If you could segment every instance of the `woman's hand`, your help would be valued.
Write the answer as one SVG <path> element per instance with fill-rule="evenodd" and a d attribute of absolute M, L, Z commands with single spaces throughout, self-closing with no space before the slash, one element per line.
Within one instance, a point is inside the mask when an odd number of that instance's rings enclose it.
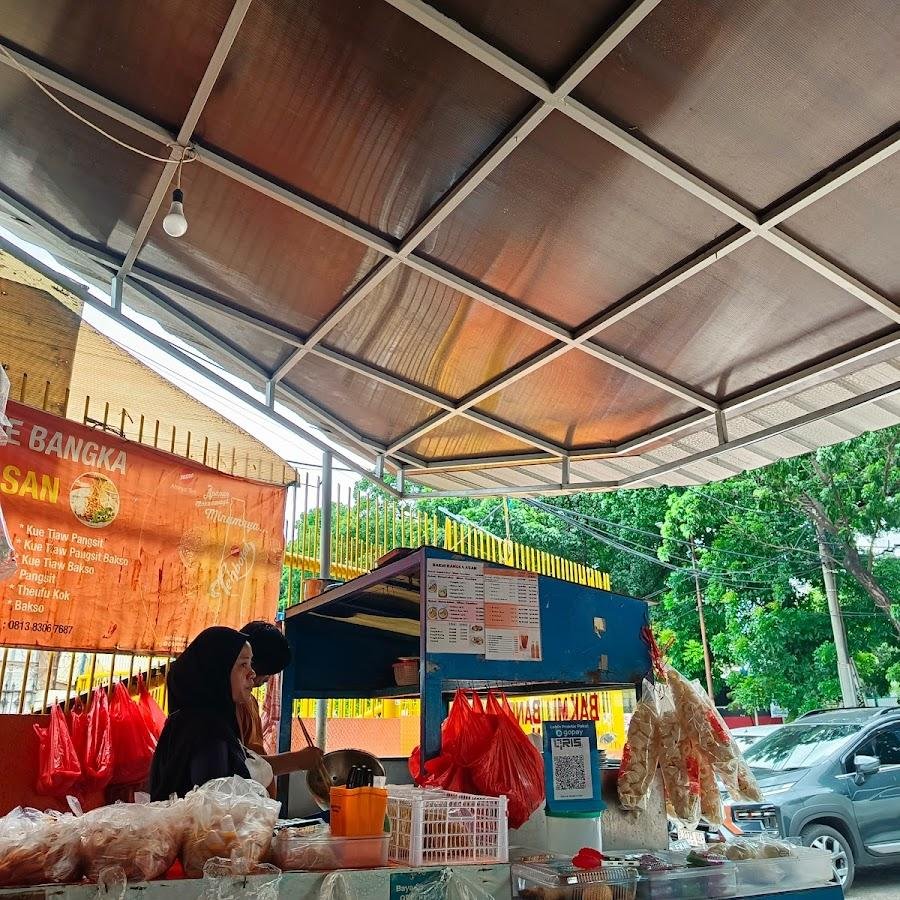
<path fill-rule="evenodd" d="M 318 768 L 321 764 L 324 754 L 322 750 L 313 746 L 297 752 L 298 764 L 298 768 L 308 771 Z"/>
<path fill-rule="evenodd" d="M 311 747 L 295 751 L 264 757 L 272 767 L 274 774 L 278 776 L 297 771 L 309 771 L 319 766 L 324 755 L 322 750 L 316 747 Z"/>

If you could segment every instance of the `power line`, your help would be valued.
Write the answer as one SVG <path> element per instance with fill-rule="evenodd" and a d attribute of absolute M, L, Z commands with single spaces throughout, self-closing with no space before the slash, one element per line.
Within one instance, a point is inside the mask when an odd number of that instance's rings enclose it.
<path fill-rule="evenodd" d="M 655 555 L 649 556 L 658 552 L 659 547 L 650 547 L 633 541 L 629 543 L 617 536 L 607 534 L 597 529 L 590 529 L 590 533 L 599 540 L 607 539 L 616 542 L 617 548 L 633 553 L 656 563 L 660 562 L 659 557 Z M 722 577 L 734 579 L 734 576 L 745 575 L 752 575 L 768 567 L 762 566 L 757 566 L 751 569 L 739 570 L 713 570 L 707 569 L 701 570 L 701 576 L 708 578 Z M 540 501 L 525 500 L 530 505 L 554 515 L 585 530 L 588 528 L 581 523 L 573 522 L 566 517 L 573 514 L 568 511 Z M 673 571 L 687 571 L 693 573 L 693 564 L 689 564 L 689 560 L 673 556 L 675 563 L 681 563 L 681 567 L 671 566 Z M 776 559 L 770 558 L 764 558 L 774 564 Z"/>
<path fill-rule="evenodd" d="M 567 515 L 565 511 L 525 497 L 522 502 L 535 508 L 542 509 L 555 515 L 563 521 L 583 531 L 601 542 L 621 551 L 640 558 L 675 573 L 693 576 L 695 570 L 682 566 L 678 566 L 662 560 L 644 551 L 627 544 L 616 538 L 588 526 Z M 715 579 L 733 587 L 756 588 L 771 588 L 771 581 L 743 581 L 732 577 L 736 573 L 720 572 L 710 572 L 698 570 L 698 576 L 708 581 Z"/>
<path fill-rule="evenodd" d="M 613 528 L 620 528 L 667 542 L 673 542 L 687 547 L 691 546 L 691 542 L 680 538 L 665 536 L 658 533 L 621 523 L 614 522 L 595 515 L 576 510 L 566 510 L 566 511 L 581 518 L 600 523 Z M 697 546 L 701 551 L 706 550 L 727 555 L 742 557 L 753 559 L 769 560 L 773 557 L 769 555 L 754 554 L 744 551 L 736 551 L 702 544 Z M 800 547 L 789 547 L 766 544 L 784 552 L 796 552 L 818 556 L 818 554 Z M 730 524 L 747 540 L 759 542 L 756 538 L 743 532 L 731 523 Z"/>

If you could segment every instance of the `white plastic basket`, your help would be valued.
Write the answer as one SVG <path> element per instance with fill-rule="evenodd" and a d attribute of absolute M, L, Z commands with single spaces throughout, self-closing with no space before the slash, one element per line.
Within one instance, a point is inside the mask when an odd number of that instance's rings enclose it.
<path fill-rule="evenodd" d="M 497 798 L 401 786 L 388 787 L 388 815 L 391 826 L 389 857 L 391 861 L 415 867 L 423 865 L 507 863 L 508 859 L 508 826 L 507 797 Z"/>

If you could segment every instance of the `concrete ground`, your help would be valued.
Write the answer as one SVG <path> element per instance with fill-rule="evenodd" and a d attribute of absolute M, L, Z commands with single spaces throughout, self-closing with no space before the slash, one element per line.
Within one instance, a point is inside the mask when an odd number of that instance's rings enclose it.
<path fill-rule="evenodd" d="M 882 869 L 866 870 L 857 872 L 854 884 L 848 895 L 848 900 L 898 900 L 900 896 L 900 866 Z"/>

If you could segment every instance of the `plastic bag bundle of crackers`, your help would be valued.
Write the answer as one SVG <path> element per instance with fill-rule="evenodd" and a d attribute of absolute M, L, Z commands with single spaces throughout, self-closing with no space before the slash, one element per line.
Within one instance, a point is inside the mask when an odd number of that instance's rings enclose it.
<path fill-rule="evenodd" d="M 618 779 L 618 792 L 621 805 L 627 810 L 645 809 L 658 766 L 661 772 L 669 816 L 691 828 L 696 827 L 701 817 L 711 824 L 721 824 L 724 818 L 721 796 L 717 779 L 721 780 L 733 800 L 748 802 L 762 802 L 762 797 L 755 779 L 714 704 L 696 681 L 690 681 L 663 661 L 662 653 L 646 628 L 644 638 L 650 643 L 656 682 L 644 681 L 642 697 L 632 716 Z"/>

